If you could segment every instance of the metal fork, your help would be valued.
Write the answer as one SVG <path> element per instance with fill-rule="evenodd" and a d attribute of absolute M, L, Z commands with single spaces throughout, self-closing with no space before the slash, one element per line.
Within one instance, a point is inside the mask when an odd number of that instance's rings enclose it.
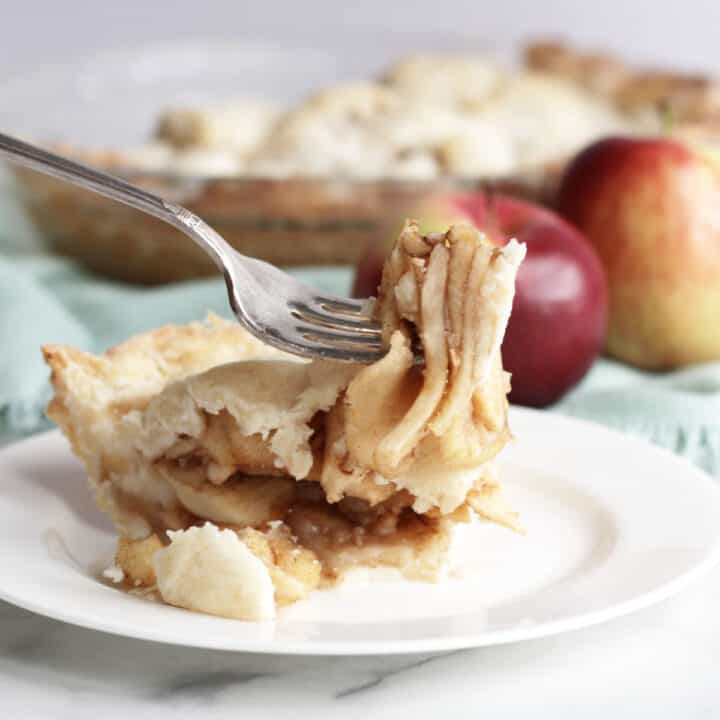
<path fill-rule="evenodd" d="M 0 157 L 68 182 L 138 209 L 178 228 L 196 243 L 210 256 L 224 276 L 230 305 L 241 325 L 264 342 L 286 352 L 306 357 L 315 357 L 349 362 L 372 363 L 383 355 L 380 327 L 368 315 L 363 301 L 323 294 L 301 283 L 271 264 L 240 254 L 203 220 L 188 210 L 117 178 L 6 135 L 0 134 Z"/>

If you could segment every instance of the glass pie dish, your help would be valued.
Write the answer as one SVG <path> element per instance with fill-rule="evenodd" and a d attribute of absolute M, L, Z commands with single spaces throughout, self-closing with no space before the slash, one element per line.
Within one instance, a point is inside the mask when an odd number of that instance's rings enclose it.
<path fill-rule="evenodd" d="M 548 44 L 526 49 L 526 70 L 510 70 L 511 63 L 459 55 L 419 56 L 402 61 L 380 74 L 357 54 L 316 50 L 221 47 L 186 47 L 113 55 L 88 63 L 71 64 L 5 84 L 2 124 L 9 132 L 52 145 L 55 150 L 114 173 L 199 214 L 240 251 L 282 265 L 355 263 L 371 242 L 387 248 L 405 217 L 418 211 L 428 197 L 444 191 L 490 187 L 549 203 L 567 157 L 588 141 L 611 132 L 648 132 L 657 128 L 658 114 L 645 82 L 641 106 L 619 110 L 617 85 L 631 86 L 636 79 L 609 58 L 582 55 Z M 51 250 L 74 258 L 92 270 L 124 281 L 148 284 L 168 282 L 214 274 L 210 261 L 177 231 L 135 211 L 24 169 L 13 172 L 21 201 Z M 276 105 L 270 130 L 237 168 L 217 147 L 187 147 L 194 142 L 214 142 L 229 129 L 214 116 L 182 108 L 209 108 L 242 96 L 253 98 L 252 112 L 258 113 L 257 97 Z M 155 127 L 155 144 L 136 152 Z M 52 102 L 57 111 L 48 116 L 47 105 Z"/>
<path fill-rule="evenodd" d="M 386 245 L 401 222 L 401 215 L 420 205 L 424 197 L 437 193 L 441 188 L 476 187 L 483 184 L 458 181 L 411 182 L 297 178 L 290 179 L 202 178 L 195 179 L 131 172 L 120 174 L 134 183 L 181 204 L 201 216 L 242 253 L 282 265 L 332 265 L 355 264 L 369 244 Z M 164 283 L 215 274 L 216 269 L 207 256 L 176 229 L 137 211 L 28 170 L 14 172 L 26 210 L 54 252 L 75 258 L 93 271 L 122 281 L 146 284 Z M 532 185 L 515 179 L 496 183 L 497 188 L 532 193 Z"/>

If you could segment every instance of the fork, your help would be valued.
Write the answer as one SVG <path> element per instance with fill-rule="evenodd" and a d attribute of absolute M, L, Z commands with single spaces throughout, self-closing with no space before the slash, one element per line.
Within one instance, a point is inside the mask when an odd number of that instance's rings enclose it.
<path fill-rule="evenodd" d="M 366 302 L 321 293 L 305 285 L 271 264 L 240 254 L 211 227 L 200 218 L 182 206 L 172 203 L 118 178 L 0 133 L 0 157 L 65 181 L 120 202 L 160 219 L 182 231 L 208 254 L 223 274 L 231 308 L 242 326 L 265 343 L 295 355 L 349 362 L 372 363 L 384 355 L 380 326 L 369 317 Z"/>

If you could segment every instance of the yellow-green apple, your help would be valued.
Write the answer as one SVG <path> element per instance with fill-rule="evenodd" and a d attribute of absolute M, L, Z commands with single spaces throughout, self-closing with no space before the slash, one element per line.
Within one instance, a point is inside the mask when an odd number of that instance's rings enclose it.
<path fill-rule="evenodd" d="M 569 166 L 559 187 L 558 210 L 587 236 L 600 256 L 607 272 L 609 291 L 608 351 L 616 357 L 643 368 L 661 370 L 720 358 L 720 164 L 705 150 L 670 137 L 650 138 L 608 138 L 595 143 L 580 153 Z"/>
<path fill-rule="evenodd" d="M 604 345 L 607 313 L 606 283 L 601 264 L 592 248 L 580 232 L 548 209 L 508 196 L 478 192 L 437 196 L 409 213 L 418 220 L 424 231 L 446 229 L 452 222 L 470 222 L 483 231 L 496 245 L 502 245 L 512 237 L 527 244 L 527 256 L 518 273 L 513 310 L 502 348 L 504 365 L 512 374 L 511 400 L 519 404 L 543 406 L 554 402 L 582 378 Z M 375 294 L 383 258 L 381 251 L 371 249 L 357 267 L 354 294 L 359 297 Z"/>

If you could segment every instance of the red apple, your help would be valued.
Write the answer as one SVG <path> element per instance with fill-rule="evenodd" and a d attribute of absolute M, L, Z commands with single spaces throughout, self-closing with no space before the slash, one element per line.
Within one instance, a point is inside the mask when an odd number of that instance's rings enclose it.
<path fill-rule="evenodd" d="M 503 245 L 511 236 L 527 244 L 528 254 L 518 273 L 514 305 L 502 350 L 505 367 L 512 373 L 511 400 L 519 404 L 542 406 L 553 403 L 582 378 L 603 346 L 605 338 L 607 303 L 604 273 L 596 255 L 581 233 L 547 209 L 507 196 L 483 193 L 463 193 L 433 198 L 432 202 L 410 214 L 418 219 L 423 230 L 445 229 L 452 222 L 471 222 L 481 229 L 498 245 Z M 358 265 L 354 290 L 357 297 L 375 294 L 379 280 L 383 258 L 378 250 L 373 250 Z"/>
<path fill-rule="evenodd" d="M 666 369 L 720 358 L 720 166 L 707 150 L 667 137 L 651 139 L 611 138 L 594 143 L 577 156 L 567 170 L 559 188 L 558 205 L 560 212 L 583 231 L 599 253 L 607 273 L 609 290 L 608 351 L 616 357 L 647 369 Z"/>
<path fill-rule="evenodd" d="M 559 224 L 556 217 L 553 222 L 542 220 L 531 222 L 516 233 L 516 238 L 528 246 L 527 257 L 518 272 L 513 310 L 502 347 L 504 365 L 512 374 L 511 402 L 540 407 L 553 403 L 580 381 L 604 346 L 607 321 L 607 293 L 605 277 L 599 261 L 588 242 L 572 227 L 565 223 Z"/>

